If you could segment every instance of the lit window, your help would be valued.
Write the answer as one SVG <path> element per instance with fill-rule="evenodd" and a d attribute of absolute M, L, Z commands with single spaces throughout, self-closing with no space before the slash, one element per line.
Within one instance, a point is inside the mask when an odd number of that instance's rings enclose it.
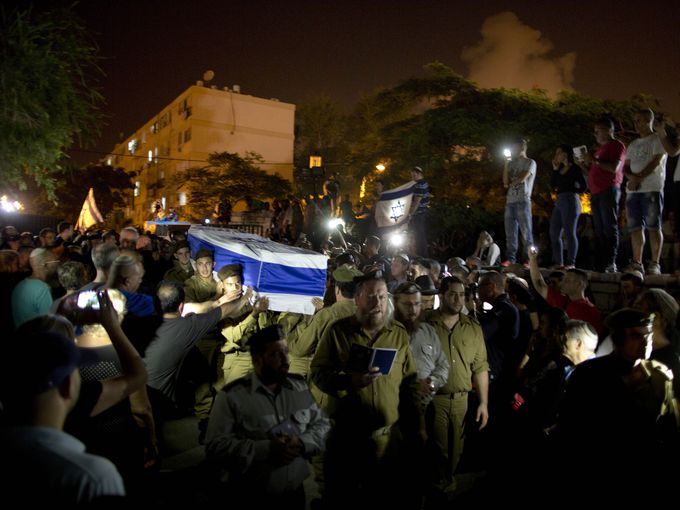
<path fill-rule="evenodd" d="M 141 181 L 136 181 L 135 184 L 134 192 L 134 196 L 136 197 L 140 196 L 141 192 Z"/>
<path fill-rule="evenodd" d="M 178 195 L 178 202 L 180 206 L 186 206 L 186 192 L 179 192 Z"/>
<path fill-rule="evenodd" d="M 166 197 L 163 196 L 161 199 L 162 209 L 165 210 L 166 208 Z"/>
<path fill-rule="evenodd" d="M 132 154 L 133 154 L 137 151 L 139 143 L 138 144 L 138 140 L 134 139 L 129 142 L 128 143 L 128 151 Z"/>
<path fill-rule="evenodd" d="M 112 158 L 110 157 L 108 158 L 107 159 L 107 164 L 108 166 L 112 166 Z"/>
<path fill-rule="evenodd" d="M 153 152 L 152 150 L 148 150 L 148 160 L 150 163 L 153 159 Z"/>

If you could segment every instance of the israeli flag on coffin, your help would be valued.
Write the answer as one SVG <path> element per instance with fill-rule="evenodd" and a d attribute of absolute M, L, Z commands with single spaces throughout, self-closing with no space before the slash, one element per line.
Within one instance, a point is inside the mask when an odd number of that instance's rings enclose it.
<path fill-rule="evenodd" d="M 386 227 L 397 226 L 406 222 L 408 213 L 410 209 L 413 196 L 415 181 L 411 181 L 403 185 L 383 192 L 375 206 L 375 218 L 377 226 L 381 228 Z"/>
<path fill-rule="evenodd" d="M 285 311 L 309 314 L 314 314 L 313 297 L 323 298 L 325 289 L 327 265 L 327 256 L 319 253 L 278 243 L 260 236 L 229 229 L 192 225 L 188 232 L 188 240 L 194 255 L 201 248 L 213 250 L 215 254 L 216 270 L 228 264 L 238 263 L 242 265 L 244 272 L 244 285 L 252 288 L 260 296 L 267 296 L 269 300 L 269 309 L 275 311 Z"/>

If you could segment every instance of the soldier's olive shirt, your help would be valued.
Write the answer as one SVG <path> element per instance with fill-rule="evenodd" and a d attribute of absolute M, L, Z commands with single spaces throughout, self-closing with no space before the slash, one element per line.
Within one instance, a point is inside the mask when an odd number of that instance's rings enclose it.
<path fill-rule="evenodd" d="M 329 420 L 323 413 L 312 396 L 306 383 L 300 378 L 291 375 L 284 380 L 278 392 L 274 393 L 266 387 L 254 372 L 226 386 L 217 394 L 211 413 L 207 431 L 206 457 L 231 472 L 234 482 L 245 479 L 268 493 L 278 493 L 296 490 L 310 474 L 308 459 L 322 450 L 330 427 Z M 291 463 L 283 466 L 273 463 L 270 456 L 271 440 L 277 429 L 298 435 L 304 446 L 304 456 L 295 458 Z"/>
<path fill-rule="evenodd" d="M 199 274 L 195 274 L 184 282 L 185 289 L 185 302 L 200 303 L 216 299 L 217 286 L 217 282 L 213 279 L 205 281 Z"/>
<path fill-rule="evenodd" d="M 336 321 L 354 315 L 356 311 L 356 305 L 353 299 L 351 300 L 342 300 L 320 310 L 312 317 L 308 325 L 304 330 L 300 331 L 298 336 L 294 339 L 288 338 L 288 342 L 290 354 L 298 357 L 313 356 L 320 338 L 322 338 L 327 329 Z"/>
<path fill-rule="evenodd" d="M 178 261 L 175 261 L 172 268 L 165 272 L 163 279 L 165 280 L 177 282 L 183 284 L 191 277 L 195 274 L 193 267 L 189 264 L 189 271 L 186 270 L 180 265 Z"/>
<path fill-rule="evenodd" d="M 336 321 L 321 339 L 311 364 L 311 379 L 321 390 L 329 395 L 330 403 L 327 409 L 333 409 L 330 417 L 336 419 L 336 428 L 352 428 L 359 432 L 369 433 L 383 427 L 390 427 L 398 421 L 400 408 L 414 414 L 414 416 L 402 416 L 412 423 L 419 421 L 419 404 L 420 396 L 416 365 L 409 347 L 409 336 L 405 328 L 398 322 L 390 321 L 373 340 L 363 329 L 354 316 Z M 397 354 L 389 374 L 380 376 L 367 386 L 358 390 L 351 388 L 351 372 L 348 367 L 351 346 L 354 342 L 365 346 L 397 349 Z M 400 404 L 400 396 L 405 400 Z"/>
<path fill-rule="evenodd" d="M 483 334 L 480 324 L 474 319 L 459 313 L 459 320 L 450 331 L 447 327 L 439 310 L 435 310 L 429 313 L 425 321 L 434 327 L 442 343 L 442 349 L 449 361 L 449 371 L 447 383 L 438 390 L 437 395 L 464 392 L 469 392 L 472 388 L 472 376 L 489 370 L 487 355 Z"/>

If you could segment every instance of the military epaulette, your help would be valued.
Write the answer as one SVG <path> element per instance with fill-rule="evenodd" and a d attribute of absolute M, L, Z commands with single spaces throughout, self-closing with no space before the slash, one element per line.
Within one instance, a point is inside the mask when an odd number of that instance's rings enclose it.
<path fill-rule="evenodd" d="M 478 319 L 470 315 L 466 315 L 461 313 L 460 316 L 462 320 L 462 322 L 466 322 L 464 321 L 467 320 L 471 323 L 476 325 L 481 326 L 481 324 Z M 462 319 L 464 317 L 467 319 Z"/>
<path fill-rule="evenodd" d="M 251 375 L 249 374 L 244 376 L 229 383 L 224 386 L 221 391 L 225 392 L 230 390 L 238 386 L 250 387 L 252 383 Z"/>
<path fill-rule="evenodd" d="M 651 369 L 656 372 L 664 376 L 667 380 L 672 381 L 674 376 L 672 370 L 662 363 L 656 360 L 646 360 L 651 365 Z"/>

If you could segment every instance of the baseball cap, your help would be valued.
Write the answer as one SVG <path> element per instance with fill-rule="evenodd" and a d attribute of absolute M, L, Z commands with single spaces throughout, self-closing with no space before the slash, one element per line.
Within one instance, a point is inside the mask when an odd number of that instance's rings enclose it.
<path fill-rule="evenodd" d="M 74 341 L 61 334 L 54 332 L 45 331 L 16 338 L 5 343 L 0 362 L 1 378 L 9 384 L 12 392 L 27 395 L 36 395 L 57 387 L 61 384 L 78 368 L 95 364 L 98 360 L 97 355 L 93 349 L 79 348 Z M 3 384 L 4 389 L 8 389 L 7 385 Z"/>
<path fill-rule="evenodd" d="M 418 166 L 414 166 L 412 170 L 414 171 L 422 174 L 423 172 L 423 171 L 422 167 Z"/>

